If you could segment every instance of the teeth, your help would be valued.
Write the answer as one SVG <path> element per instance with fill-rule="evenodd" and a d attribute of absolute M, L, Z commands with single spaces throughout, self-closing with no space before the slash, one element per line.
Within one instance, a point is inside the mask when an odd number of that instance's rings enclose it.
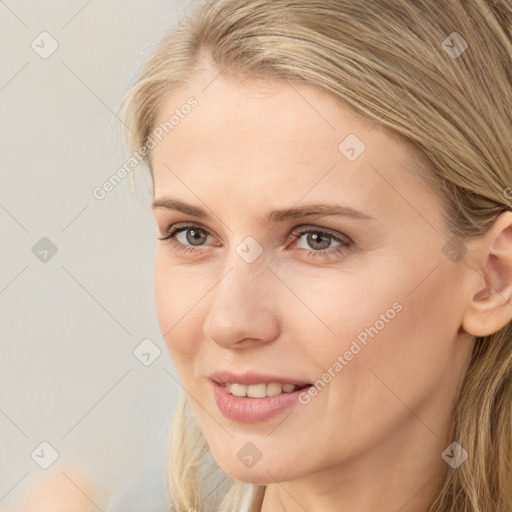
<path fill-rule="evenodd" d="M 281 384 L 277 383 L 270 383 L 266 385 L 266 396 L 274 396 L 279 394 L 283 391 L 283 387 Z"/>
<path fill-rule="evenodd" d="M 245 385 L 237 383 L 226 383 L 225 388 L 232 394 L 239 397 L 262 398 L 269 396 L 273 396 L 283 393 L 281 392 L 289 393 L 294 391 L 300 387 L 292 384 L 286 384 L 282 385 L 278 383 L 274 383 L 264 384 L 264 383 L 253 385 Z"/>

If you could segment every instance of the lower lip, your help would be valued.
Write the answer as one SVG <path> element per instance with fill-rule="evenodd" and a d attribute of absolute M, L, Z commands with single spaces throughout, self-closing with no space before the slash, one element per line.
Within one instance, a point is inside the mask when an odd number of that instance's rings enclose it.
<path fill-rule="evenodd" d="M 211 381 L 213 386 L 214 398 L 221 413 L 226 417 L 237 422 L 252 423 L 263 422 L 277 415 L 281 412 L 297 403 L 299 394 L 309 389 L 305 388 L 288 393 L 282 393 L 271 397 L 257 398 L 241 397 L 235 396 L 228 392 L 226 388 L 214 381 Z"/>

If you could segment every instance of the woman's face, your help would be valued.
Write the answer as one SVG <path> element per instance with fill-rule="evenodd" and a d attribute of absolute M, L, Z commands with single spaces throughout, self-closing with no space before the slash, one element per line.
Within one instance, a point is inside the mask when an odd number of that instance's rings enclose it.
<path fill-rule="evenodd" d="M 335 467 L 376 471 L 407 448 L 422 457 L 431 452 L 437 461 L 448 442 L 445 437 L 457 388 L 472 347 L 471 338 L 460 331 L 465 292 L 464 267 L 445 249 L 448 238 L 442 224 L 440 199 L 420 180 L 414 156 L 395 138 L 356 115 L 327 94 L 309 85 L 281 83 L 241 85 L 220 76 L 179 89 L 166 98 L 156 124 L 168 123 L 153 152 L 155 216 L 161 238 L 174 226 L 180 229 L 171 240 L 158 242 L 155 272 L 156 303 L 160 327 L 195 416 L 219 466 L 233 478 L 258 483 L 289 480 Z M 291 393 L 282 383 L 313 385 Z M 192 95 L 198 103 L 192 108 L 182 107 Z M 223 382 L 239 382 L 228 392 Z"/>

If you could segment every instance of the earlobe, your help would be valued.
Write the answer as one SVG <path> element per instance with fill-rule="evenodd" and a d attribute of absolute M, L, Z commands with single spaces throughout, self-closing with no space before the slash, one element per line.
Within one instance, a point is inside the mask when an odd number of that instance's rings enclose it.
<path fill-rule="evenodd" d="M 512 212 L 508 211 L 500 215 L 486 234 L 477 243 L 476 254 L 478 254 L 478 269 L 471 269 L 470 272 L 477 272 L 481 275 L 475 282 L 467 309 L 464 314 L 462 326 L 465 331 L 473 336 L 482 337 L 489 335 L 498 331 L 512 320 Z"/>

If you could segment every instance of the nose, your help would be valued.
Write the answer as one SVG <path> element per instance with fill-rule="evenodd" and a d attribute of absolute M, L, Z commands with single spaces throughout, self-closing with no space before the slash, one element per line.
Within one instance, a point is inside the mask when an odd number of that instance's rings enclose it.
<path fill-rule="evenodd" d="M 276 291 L 279 281 L 265 265 L 264 261 L 248 263 L 237 256 L 230 260 L 230 264 L 223 276 L 211 292 L 212 296 L 210 308 L 204 324 L 204 332 L 207 337 L 223 348 L 242 348 L 270 342 L 278 337 L 280 327 L 276 305 L 277 296 Z"/>

